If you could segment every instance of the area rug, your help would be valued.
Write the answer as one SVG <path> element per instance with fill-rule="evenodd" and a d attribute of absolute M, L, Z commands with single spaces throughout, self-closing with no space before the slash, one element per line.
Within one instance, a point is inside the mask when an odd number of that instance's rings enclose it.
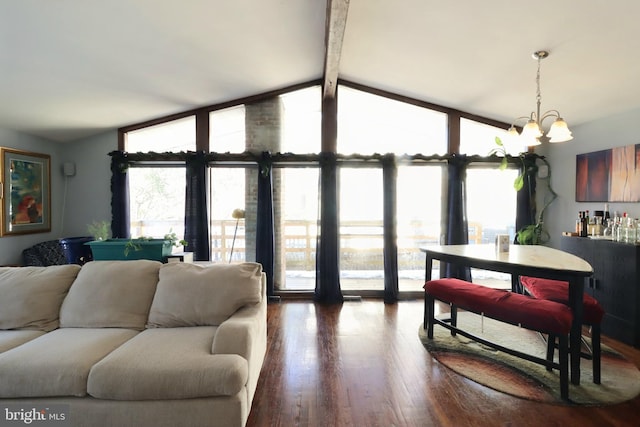
<path fill-rule="evenodd" d="M 459 374 L 487 387 L 518 397 L 536 401 L 569 405 L 612 405 L 630 400 L 640 394 L 640 371 L 635 365 L 607 346 L 602 346 L 601 384 L 593 384 L 592 379 L 592 361 L 583 358 L 581 362 L 581 381 L 579 387 L 570 383 L 568 403 L 560 398 L 558 370 L 548 372 L 545 367 L 504 353 L 458 335 L 452 337 L 449 330 L 439 325 L 434 325 L 434 339 L 430 340 L 426 336 L 426 332 L 420 323 L 419 336 L 424 346 L 436 360 Z M 458 326 L 464 330 L 509 348 L 513 348 L 545 359 L 546 344 L 538 333 L 466 312 L 458 312 Z"/>

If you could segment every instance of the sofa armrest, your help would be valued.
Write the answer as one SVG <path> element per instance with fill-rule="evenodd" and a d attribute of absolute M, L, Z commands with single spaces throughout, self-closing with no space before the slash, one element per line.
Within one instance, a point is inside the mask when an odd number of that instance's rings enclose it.
<path fill-rule="evenodd" d="M 237 354 L 249 360 L 253 355 L 254 350 L 260 351 L 260 347 L 264 344 L 266 350 L 267 297 L 266 299 L 266 280 L 263 272 L 262 279 L 262 297 L 259 303 L 243 307 L 236 312 L 219 326 L 214 338 L 212 348 L 212 354 Z M 257 349 L 252 348 L 257 345 Z"/>
<path fill-rule="evenodd" d="M 237 354 L 245 358 L 248 362 L 247 399 L 249 409 L 257 387 L 259 376 L 266 353 L 267 341 L 267 310 L 266 275 L 262 272 L 262 297 L 260 302 L 240 309 L 218 327 L 213 341 L 212 354 Z"/>

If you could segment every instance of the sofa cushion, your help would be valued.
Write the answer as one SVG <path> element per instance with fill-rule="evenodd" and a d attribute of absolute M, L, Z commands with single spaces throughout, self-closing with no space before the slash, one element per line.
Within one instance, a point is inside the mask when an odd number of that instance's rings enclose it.
<path fill-rule="evenodd" d="M 144 329 L 150 307 L 158 280 L 158 273 L 161 265 L 159 261 L 141 260 L 133 261 L 92 261 L 83 266 L 62 305 L 60 316 L 61 327 L 114 328 L 124 328 L 140 330 Z"/>
<path fill-rule="evenodd" d="M 150 311 L 147 327 L 218 326 L 240 308 L 248 304 L 254 304 L 261 301 L 261 279 L 262 267 L 259 263 L 219 264 L 205 267 L 188 263 L 168 263 L 160 267 L 160 277 L 154 299 Z"/>
<path fill-rule="evenodd" d="M 18 346 L 42 335 L 46 333 L 44 331 L 30 330 L 0 330 L 0 353 L 1 353 L 10 349 Z"/>
<path fill-rule="evenodd" d="M 92 368 L 88 380 L 88 393 L 95 398 L 121 400 L 182 399 L 213 396 L 232 396 L 239 392 L 246 384 L 248 376 L 248 365 L 246 360 L 237 354 L 213 355 L 211 349 L 216 327 L 187 327 L 176 328 L 149 329 L 142 332 L 107 356 Z"/>
<path fill-rule="evenodd" d="M 87 391 L 87 381 L 91 367 L 106 355 L 139 332 L 132 330 L 118 329 L 62 328 L 51 332 L 0 354 L 0 398 L 6 398 L 64 396 L 85 396 Z"/>
<path fill-rule="evenodd" d="M 58 328 L 60 307 L 72 283 L 80 270 L 80 265 L 61 265 L 46 267 L 0 267 L 0 329 L 29 329 L 49 331 Z"/>

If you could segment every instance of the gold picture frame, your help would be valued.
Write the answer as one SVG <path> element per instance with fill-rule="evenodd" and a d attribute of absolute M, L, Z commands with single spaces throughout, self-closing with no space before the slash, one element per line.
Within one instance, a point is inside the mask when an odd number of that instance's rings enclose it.
<path fill-rule="evenodd" d="M 0 147 L 0 194 L 1 202 L 0 211 L 2 221 L 0 225 L 0 236 L 47 232 L 51 230 L 51 194 L 50 155 L 36 153 L 10 148 Z"/>

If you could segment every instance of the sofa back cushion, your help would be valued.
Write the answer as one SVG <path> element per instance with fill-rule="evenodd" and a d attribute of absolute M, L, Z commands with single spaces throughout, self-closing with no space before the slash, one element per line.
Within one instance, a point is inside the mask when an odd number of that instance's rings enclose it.
<path fill-rule="evenodd" d="M 60 316 L 61 327 L 91 328 L 124 328 L 140 330 L 144 328 L 158 280 L 158 275 L 161 263 L 157 261 L 143 260 L 133 261 L 92 261 L 83 266 L 62 305 Z"/>
<path fill-rule="evenodd" d="M 59 325 L 59 315 L 61 305 L 72 283 L 80 270 L 80 266 L 74 264 L 45 267 L 6 267 L 0 268 L 0 329 L 27 329 L 49 331 L 56 329 Z"/>
<path fill-rule="evenodd" d="M 261 301 L 261 283 L 262 265 L 257 263 L 225 264 L 217 264 L 210 266 L 203 266 L 187 263 L 168 263 L 160 267 L 160 278 L 149 316 L 148 327 L 218 326 L 240 308 L 248 304 L 255 304 Z"/>

